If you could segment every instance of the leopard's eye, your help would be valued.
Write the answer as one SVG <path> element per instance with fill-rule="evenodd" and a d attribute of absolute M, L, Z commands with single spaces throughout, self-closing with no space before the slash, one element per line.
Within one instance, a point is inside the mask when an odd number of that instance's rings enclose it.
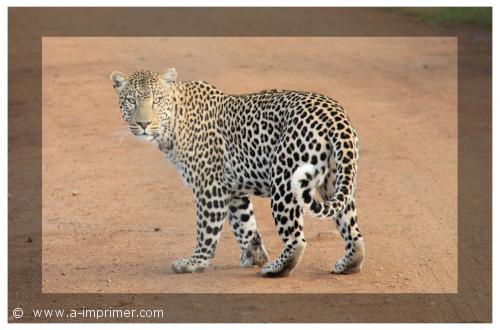
<path fill-rule="evenodd" d="M 136 101 L 134 97 L 133 96 L 129 96 L 128 98 L 127 96 L 127 101 L 131 104 L 135 104 Z"/>
<path fill-rule="evenodd" d="M 154 97 L 153 104 L 157 104 L 160 103 L 160 97 L 156 97 L 155 99 Z"/>

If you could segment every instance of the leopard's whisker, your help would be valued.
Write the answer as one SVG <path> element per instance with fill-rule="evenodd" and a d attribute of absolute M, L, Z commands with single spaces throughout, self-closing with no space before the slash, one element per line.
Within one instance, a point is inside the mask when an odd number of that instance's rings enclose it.
<path fill-rule="evenodd" d="M 121 145 L 126 137 L 131 133 L 128 127 L 125 127 L 113 133 L 114 138 L 118 140 L 118 145 Z"/>

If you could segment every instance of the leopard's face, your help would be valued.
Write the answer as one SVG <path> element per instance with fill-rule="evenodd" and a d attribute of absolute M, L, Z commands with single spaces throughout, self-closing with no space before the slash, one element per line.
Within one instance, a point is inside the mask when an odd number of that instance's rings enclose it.
<path fill-rule="evenodd" d="M 116 71 L 111 74 L 111 78 L 114 87 L 119 97 L 119 104 L 122 117 L 127 124 L 130 130 L 136 137 L 149 141 L 155 140 L 158 136 L 160 127 L 168 127 L 171 115 L 172 105 L 172 99 L 169 92 L 171 84 L 175 81 L 176 74 L 174 69 L 169 69 L 162 75 L 155 72 L 145 71 L 136 72 L 128 76 L 125 74 Z"/>

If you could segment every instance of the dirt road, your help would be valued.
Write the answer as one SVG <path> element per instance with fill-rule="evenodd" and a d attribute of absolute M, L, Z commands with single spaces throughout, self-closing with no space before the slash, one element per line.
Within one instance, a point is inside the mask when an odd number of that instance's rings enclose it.
<path fill-rule="evenodd" d="M 457 288 L 457 46 L 455 38 L 43 38 L 43 292 L 177 292 L 252 292 L 353 292 L 376 293 L 403 292 L 455 292 Z M 228 227 L 224 229 L 212 267 L 201 274 L 177 275 L 168 266 L 175 258 L 190 255 L 195 241 L 194 205 L 192 195 L 158 150 L 124 134 L 116 97 L 107 76 L 114 70 L 129 72 L 140 69 L 162 70 L 170 66 L 176 67 L 180 80 L 206 80 L 228 93 L 247 93 L 269 88 L 308 90 L 323 93 L 341 102 L 360 135 L 361 153 L 357 195 L 361 230 L 366 240 L 366 265 L 360 274 L 339 276 L 330 274 L 334 261 L 342 255 L 342 243 L 332 223 L 306 217 L 305 232 L 309 243 L 303 261 L 290 278 L 267 279 L 256 276 L 258 269 L 239 269 L 239 250 Z M 270 256 L 274 257 L 280 252 L 281 244 L 273 224 L 268 199 L 253 198 L 257 220 Z"/>

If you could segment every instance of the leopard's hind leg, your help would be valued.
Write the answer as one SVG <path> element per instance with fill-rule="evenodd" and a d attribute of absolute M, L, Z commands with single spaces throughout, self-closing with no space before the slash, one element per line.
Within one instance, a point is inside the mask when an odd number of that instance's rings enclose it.
<path fill-rule="evenodd" d="M 301 207 L 294 199 L 289 203 L 284 203 L 281 199 L 279 193 L 275 193 L 272 198 L 271 203 L 273 212 L 273 217 L 280 236 L 284 244 L 283 250 L 277 258 L 268 262 L 261 270 L 261 274 L 270 277 L 277 277 L 288 276 L 299 263 L 306 248 L 306 243 L 303 231 L 303 213 Z"/>
<path fill-rule="evenodd" d="M 358 221 L 355 200 L 353 196 L 339 215 L 333 217 L 338 231 L 343 240 L 344 246 L 344 256 L 335 262 L 332 272 L 339 274 L 355 273 L 361 270 L 365 257 L 365 253 L 364 240 L 358 227 Z M 334 157 L 330 156 L 328 160 L 330 172 L 326 174 L 324 183 L 318 191 L 323 200 L 329 200 L 334 194 L 335 186 L 335 182 L 337 178 L 337 167 Z"/>
<path fill-rule="evenodd" d="M 303 211 L 296 198 L 291 188 L 291 174 L 294 170 L 288 164 L 287 158 L 292 157 L 287 154 L 286 145 L 282 144 L 278 149 L 273 161 L 271 192 L 271 201 L 272 213 L 275 224 L 279 234 L 284 244 L 283 249 L 278 257 L 274 260 L 268 262 L 261 270 L 261 274 L 271 277 L 284 276 L 289 275 L 300 261 L 305 250 L 306 246 L 306 242 L 303 230 Z"/>
<path fill-rule="evenodd" d="M 336 261 L 332 272 L 338 274 L 354 273 L 360 271 L 363 265 L 365 254 L 364 241 L 358 227 L 357 215 L 355 203 L 354 199 L 348 203 L 343 211 L 335 219 L 337 228 L 344 242 L 344 256 L 340 259 Z"/>

